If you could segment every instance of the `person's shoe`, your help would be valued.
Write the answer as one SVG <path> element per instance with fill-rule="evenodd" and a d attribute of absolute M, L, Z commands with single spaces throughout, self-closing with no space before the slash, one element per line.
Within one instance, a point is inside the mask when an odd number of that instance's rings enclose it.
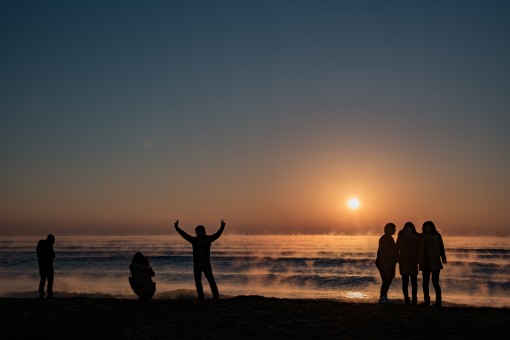
<path fill-rule="evenodd" d="M 202 296 L 198 296 L 200 297 L 195 298 L 194 302 L 197 304 L 202 304 L 204 301 L 204 297 Z"/>
<path fill-rule="evenodd" d="M 389 298 L 388 300 L 387 296 L 382 296 L 379 300 L 379 304 L 391 304 L 393 303 Z"/>
<path fill-rule="evenodd" d="M 409 297 L 407 296 L 404 297 L 405 303 L 406 305 L 410 305 L 410 301 L 411 302 Z"/>
<path fill-rule="evenodd" d="M 411 304 L 413 305 L 417 305 L 417 298 L 418 297 L 414 296 L 413 295 Z"/>
<path fill-rule="evenodd" d="M 218 295 L 213 295 L 213 300 L 219 300 L 220 298 L 220 296 Z"/>

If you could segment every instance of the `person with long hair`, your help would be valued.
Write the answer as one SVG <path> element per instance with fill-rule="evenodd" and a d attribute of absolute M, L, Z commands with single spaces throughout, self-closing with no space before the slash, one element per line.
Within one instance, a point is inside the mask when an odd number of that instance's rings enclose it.
<path fill-rule="evenodd" d="M 424 301 L 423 305 L 430 306 L 429 282 L 432 275 L 432 282 L 436 295 L 436 301 L 435 306 L 440 307 L 442 304 L 442 295 L 441 288 L 439 283 L 440 271 L 447 262 L 443 240 L 432 221 L 427 221 L 423 224 L 422 231 L 422 235 L 420 244 L 419 261 L 419 267 L 422 272 L 423 278 L 423 285 Z"/>
<path fill-rule="evenodd" d="M 399 271 L 402 278 L 402 290 L 404 297 L 405 303 L 415 305 L 417 304 L 417 290 L 418 262 L 419 239 L 414 224 L 411 222 L 406 222 L 402 230 L 400 230 L 398 236 L 396 244 L 398 255 Z M 409 297 L 409 293 L 408 289 L 409 281 L 411 281 L 412 301 Z"/>
<path fill-rule="evenodd" d="M 156 283 L 152 281 L 152 277 L 154 277 L 155 273 L 149 263 L 148 257 L 143 255 L 141 252 L 136 252 L 129 267 L 130 271 L 129 283 L 134 292 L 138 295 L 140 301 L 150 301 L 155 293 L 156 289 Z"/>
<path fill-rule="evenodd" d="M 376 265 L 381 275 L 382 283 L 380 290 L 380 295 L 379 304 L 388 304 L 393 302 L 387 298 L 387 294 L 392 281 L 395 276 L 395 270 L 397 259 L 397 251 L 395 242 L 392 236 L 395 234 L 396 228 L 395 224 L 391 223 L 387 223 L 384 228 L 384 235 L 379 240 L 379 245 L 377 253 Z"/>

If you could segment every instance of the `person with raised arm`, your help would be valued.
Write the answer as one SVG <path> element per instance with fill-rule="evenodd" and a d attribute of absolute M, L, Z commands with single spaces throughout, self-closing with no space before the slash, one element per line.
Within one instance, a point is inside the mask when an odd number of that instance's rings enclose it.
<path fill-rule="evenodd" d="M 194 274 L 195 283 L 198 296 L 196 301 L 200 302 L 204 300 L 204 294 L 202 284 L 202 272 L 208 280 L 213 296 L 213 300 L 219 300 L 219 293 L 212 271 L 210 260 L 210 248 L 212 243 L 220 237 L 224 230 L 226 223 L 222 219 L 220 229 L 215 233 L 211 235 L 207 235 L 204 225 L 198 225 L 195 229 L 196 236 L 191 236 L 179 228 L 179 219 L 174 224 L 176 230 L 184 239 L 192 244 L 193 250 Z"/>

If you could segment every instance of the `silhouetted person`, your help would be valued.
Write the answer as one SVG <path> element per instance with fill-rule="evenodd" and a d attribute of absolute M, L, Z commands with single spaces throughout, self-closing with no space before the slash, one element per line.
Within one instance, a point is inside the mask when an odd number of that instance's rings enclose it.
<path fill-rule="evenodd" d="M 152 298 L 156 290 L 156 283 L 153 282 L 151 278 L 155 276 L 155 273 L 149 263 L 149 259 L 140 252 L 136 252 L 129 267 L 130 269 L 130 274 L 129 281 L 130 285 L 133 290 L 138 296 L 140 301 L 150 301 Z"/>
<path fill-rule="evenodd" d="M 437 231 L 433 222 L 428 221 L 423 224 L 420 246 L 419 257 L 419 266 L 423 276 L 423 281 L 424 305 L 429 307 L 430 303 L 429 286 L 430 277 L 432 274 L 432 281 L 436 295 L 436 306 L 440 307 L 442 304 L 442 300 L 441 289 L 439 283 L 440 270 L 443 268 L 442 263 L 446 264 L 447 263 L 444 245 L 441 235 Z"/>
<path fill-rule="evenodd" d="M 224 220 L 221 220 L 221 227 L 214 235 L 206 235 L 206 231 L 204 226 L 200 225 L 195 228 L 196 237 L 190 235 L 180 229 L 178 225 L 179 221 L 177 220 L 174 225 L 177 232 L 186 240 L 192 244 L 193 250 L 194 274 L 195 283 L 198 295 L 197 302 L 204 301 L 204 296 L 202 284 L 202 272 L 203 272 L 209 283 L 213 296 L 215 300 L 219 299 L 219 293 L 212 271 L 210 260 L 210 251 L 211 243 L 220 237 L 225 228 L 225 224 Z"/>
<path fill-rule="evenodd" d="M 55 238 L 52 234 L 48 234 L 46 240 L 40 240 L 37 245 L 36 251 L 38 260 L 39 272 L 40 276 L 39 291 L 39 297 L 44 299 L 45 293 L 45 285 L 47 280 L 47 293 L 46 298 L 53 298 L 53 291 L 54 273 L 53 260 L 55 257 L 55 253 L 53 247 L 55 242 Z"/>
<path fill-rule="evenodd" d="M 419 240 L 414 224 L 411 222 L 406 222 L 402 230 L 399 232 L 396 244 L 398 254 L 399 270 L 402 277 L 402 290 L 406 304 L 410 304 L 417 305 L 417 286 L 418 264 Z M 412 289 L 412 303 L 409 297 L 408 288 L 409 280 L 410 278 Z"/>
<path fill-rule="evenodd" d="M 381 276 L 382 281 L 379 303 L 384 304 L 392 303 L 392 301 L 387 298 L 387 294 L 392 281 L 395 276 L 395 268 L 397 260 L 397 250 L 395 242 L 392 236 L 396 230 L 395 224 L 391 223 L 387 223 L 384 228 L 384 235 L 379 240 L 379 245 L 377 253 L 376 264 Z"/>

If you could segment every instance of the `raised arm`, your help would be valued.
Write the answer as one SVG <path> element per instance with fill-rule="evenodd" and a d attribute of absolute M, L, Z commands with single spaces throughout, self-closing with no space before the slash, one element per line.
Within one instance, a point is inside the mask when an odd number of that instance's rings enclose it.
<path fill-rule="evenodd" d="M 210 236 L 210 241 L 212 242 L 219 238 L 223 232 L 226 224 L 223 219 L 222 221 L 221 219 L 221 226 L 219 230 L 214 234 Z"/>
<path fill-rule="evenodd" d="M 178 225 L 179 221 L 180 220 L 176 220 L 176 223 L 175 221 L 174 226 L 177 232 L 186 240 L 191 243 L 193 243 L 192 242 L 194 238 L 190 235 L 185 232 L 181 229 L 180 229 Z"/>

